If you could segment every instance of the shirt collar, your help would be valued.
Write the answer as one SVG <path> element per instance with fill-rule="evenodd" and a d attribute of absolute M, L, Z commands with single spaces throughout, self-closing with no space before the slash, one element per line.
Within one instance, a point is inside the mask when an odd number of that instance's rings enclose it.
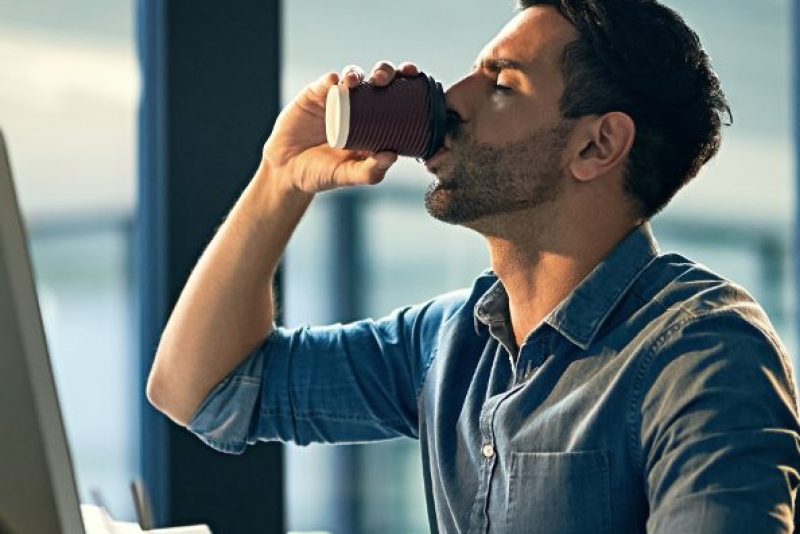
<path fill-rule="evenodd" d="M 544 321 L 581 349 L 587 349 L 616 304 L 623 298 L 638 277 L 658 254 L 659 250 L 649 222 L 644 222 L 629 233 L 611 252 L 604 260 L 599 263 L 567 297 L 548 314 Z M 508 296 L 501 282 L 497 280 L 476 303 L 474 310 L 475 330 L 479 333 L 481 324 L 488 326 L 494 323 L 508 321 Z"/>

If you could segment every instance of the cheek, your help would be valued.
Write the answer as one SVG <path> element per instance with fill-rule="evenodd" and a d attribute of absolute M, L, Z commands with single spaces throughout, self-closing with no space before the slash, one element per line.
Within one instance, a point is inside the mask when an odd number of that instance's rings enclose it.
<path fill-rule="evenodd" d="M 473 132 L 474 139 L 479 143 L 500 146 L 520 140 L 528 136 L 540 126 L 539 122 L 532 117 L 536 115 L 525 109 L 521 109 L 519 105 L 515 105 L 512 98 L 506 97 L 495 97 L 484 108 L 475 122 L 475 128 Z M 499 101 L 503 98 L 506 101 Z"/>

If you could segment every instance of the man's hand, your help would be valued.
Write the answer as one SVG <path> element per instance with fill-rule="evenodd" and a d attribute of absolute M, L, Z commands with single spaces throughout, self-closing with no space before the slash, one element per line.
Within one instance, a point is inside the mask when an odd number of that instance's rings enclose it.
<path fill-rule="evenodd" d="M 350 88 L 355 87 L 364 80 L 365 74 L 359 66 L 351 65 L 342 70 L 341 76 L 331 71 L 309 85 L 295 97 L 291 103 L 283 109 L 264 148 L 263 160 L 281 180 L 286 180 L 294 188 L 308 193 L 312 193 L 344 186 L 376 184 L 382 181 L 388 169 L 397 159 L 397 154 L 387 151 L 378 153 L 331 148 L 327 142 L 325 127 L 325 105 L 329 88 L 338 83 L 343 84 Z M 379 61 L 370 74 L 368 81 L 377 86 L 386 86 L 397 76 L 415 76 L 420 72 L 413 63 L 403 62 L 397 69 L 389 61 Z"/>

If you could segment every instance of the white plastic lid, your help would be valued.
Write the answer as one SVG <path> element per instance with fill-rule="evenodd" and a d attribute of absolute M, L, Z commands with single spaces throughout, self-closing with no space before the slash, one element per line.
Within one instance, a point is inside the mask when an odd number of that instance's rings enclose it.
<path fill-rule="evenodd" d="M 350 122 L 350 108 L 349 89 L 343 85 L 338 84 L 331 87 L 328 92 L 326 100 L 326 133 L 328 144 L 334 148 L 344 148 L 349 134 Z"/>

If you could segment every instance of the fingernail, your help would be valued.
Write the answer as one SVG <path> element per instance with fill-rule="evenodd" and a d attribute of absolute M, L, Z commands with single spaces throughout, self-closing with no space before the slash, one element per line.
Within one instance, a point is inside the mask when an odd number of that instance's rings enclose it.
<path fill-rule="evenodd" d="M 381 158 L 377 158 L 377 167 L 383 170 L 388 169 L 396 160 L 396 158 L 395 158 L 379 157 Z"/>

